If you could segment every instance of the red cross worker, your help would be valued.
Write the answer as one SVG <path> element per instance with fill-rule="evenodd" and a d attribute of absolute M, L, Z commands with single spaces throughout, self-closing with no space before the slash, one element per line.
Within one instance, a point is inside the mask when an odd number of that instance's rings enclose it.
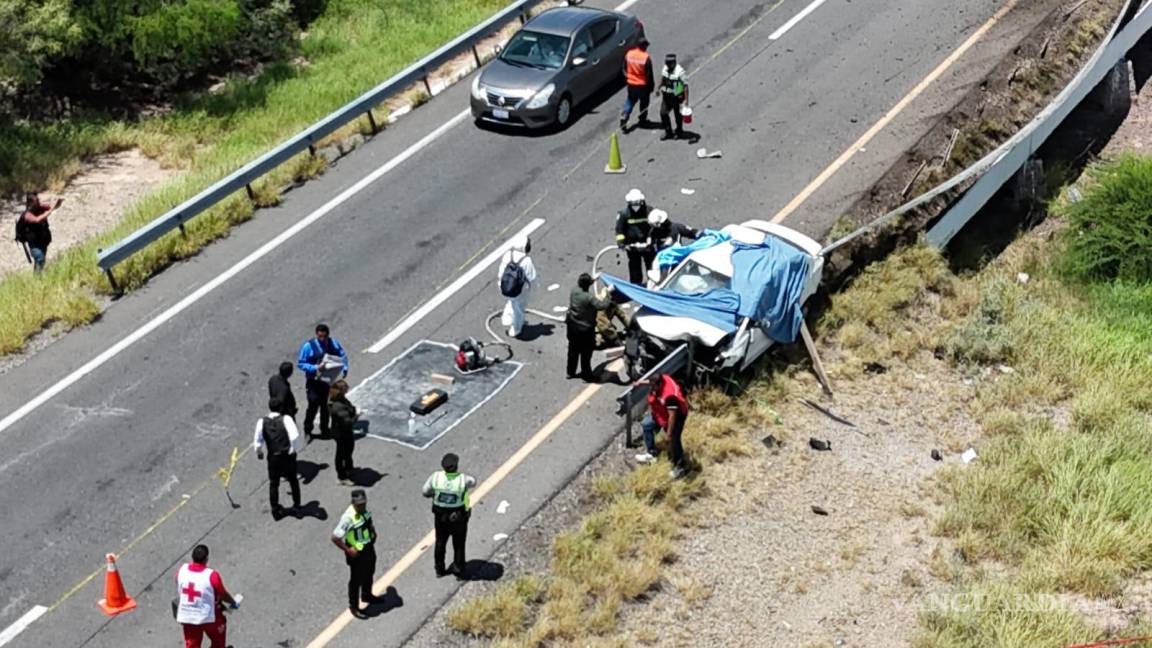
<path fill-rule="evenodd" d="M 224 604 L 236 609 L 237 603 L 225 587 L 218 572 L 207 567 L 209 551 L 205 545 L 197 545 L 192 552 L 192 560 L 181 567 L 177 575 L 178 597 L 175 603 L 176 620 L 182 625 L 185 648 L 201 648 L 204 635 L 209 638 L 211 648 L 226 648 L 226 618 L 220 609 Z"/>

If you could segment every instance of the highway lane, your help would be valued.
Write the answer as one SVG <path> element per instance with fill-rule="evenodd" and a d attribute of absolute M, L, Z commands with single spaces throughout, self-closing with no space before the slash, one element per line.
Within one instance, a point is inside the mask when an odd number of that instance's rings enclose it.
<path fill-rule="evenodd" d="M 211 475 L 233 446 L 245 443 L 261 407 L 263 382 L 280 358 L 290 355 L 317 319 L 325 319 L 351 349 L 365 349 L 506 226 L 538 216 L 549 220 L 535 241 L 545 284 L 562 282 L 564 290 L 536 296 L 544 307 L 562 303 L 569 283 L 588 255 L 607 240 L 619 198 L 634 183 L 690 223 L 714 225 L 777 209 L 938 61 L 926 56 L 889 82 L 891 59 L 917 60 L 927 40 L 957 43 L 996 3 L 881 10 L 831 2 L 765 50 L 766 38 L 805 5 L 786 2 L 715 59 L 707 60 L 772 6 L 743 1 L 703 10 L 689 2 L 654 2 L 660 13 L 647 13 L 644 1 L 633 7 L 645 20 L 657 54 L 663 42 L 676 42 L 683 58 L 706 67 L 693 80 L 699 111 L 702 145 L 725 150 L 724 160 L 697 162 L 687 145 L 655 142 L 655 133 L 637 132 L 623 139 L 629 175 L 619 178 L 600 175 L 605 139 L 615 120 L 616 97 L 561 134 L 546 138 L 512 137 L 462 126 L 103 368 L 30 418 L 5 432 L 0 468 L 0 503 L 8 520 L 0 536 L 8 548 L 0 573 L 7 592 L 1 625 L 35 603 L 49 604 L 98 562 L 101 553 L 132 537 Z M 305 640 L 340 609 L 344 567 L 324 538 L 332 520 L 272 523 L 263 511 L 262 469 L 248 458 L 233 483 L 243 508 L 230 514 L 222 496 L 206 490 L 123 560 L 130 588 L 155 579 L 160 591 L 141 598 L 146 612 L 114 621 L 90 645 L 121 645 L 130 638 L 174 631 L 162 612 L 168 598 L 166 567 L 206 533 L 216 549 L 215 562 L 251 600 L 234 635 L 258 646 L 267 638 Z M 559 378 L 562 330 L 516 348 L 530 363 L 505 394 L 424 454 L 384 443 L 361 442 L 357 459 L 386 474 L 372 490 L 373 505 L 388 521 L 381 566 L 400 555 L 428 530 L 426 506 L 413 493 L 445 447 L 458 449 L 478 475 L 487 475 L 580 390 Z M 450 90 L 319 182 L 291 194 L 286 207 L 269 212 L 197 261 L 174 269 L 109 312 L 108 320 L 52 346 L 13 374 L 27 381 L 4 392 L 4 411 L 125 330 L 129 317 L 170 302 L 237 253 L 324 200 L 464 106 L 465 85 Z M 516 502 L 509 520 L 527 514 L 610 437 L 607 394 L 601 393 L 496 495 Z M 478 280 L 379 357 L 353 353 L 353 378 L 362 378 L 412 341 L 426 335 L 447 341 L 481 333 L 483 315 L 499 306 L 494 287 Z M 97 629 L 92 584 L 20 638 L 29 645 L 68 645 Z M 452 586 L 442 581 L 427 583 L 426 560 L 400 588 L 407 602 L 372 629 L 402 637 Z M 345 503 L 329 469 L 304 489 L 335 517 Z M 806 214 L 802 229 L 818 235 L 834 215 Z M 498 518 L 477 513 L 477 553 Z M 308 449 L 306 461 L 330 463 L 326 447 Z M 252 593 L 291 588 L 277 599 Z M 678 186 L 696 186 L 696 196 L 681 197 Z"/>

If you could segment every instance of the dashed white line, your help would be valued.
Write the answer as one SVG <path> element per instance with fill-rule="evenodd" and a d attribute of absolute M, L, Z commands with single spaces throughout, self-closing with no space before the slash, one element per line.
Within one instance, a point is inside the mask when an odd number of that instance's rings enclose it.
<path fill-rule="evenodd" d="M 301 220 L 195 291 L 135 331 L 120 340 L 114 345 L 0 420 L 0 433 L 10 427 L 81 379 L 101 366 L 176 316 L 317 221 L 444 135 L 448 131 L 469 117 L 471 111 L 466 109 L 455 116 Z"/>
<path fill-rule="evenodd" d="M 0 646 L 4 646 L 13 640 L 35 621 L 50 609 L 40 605 L 36 605 L 12 624 L 0 632 Z"/>
<path fill-rule="evenodd" d="M 399 338 L 425 317 L 496 262 L 510 247 L 514 239 L 522 235 L 527 236 L 543 225 L 546 220 L 537 218 L 532 221 L 507 241 L 501 245 L 458 278 L 451 284 L 389 331 L 386 336 L 368 348 L 365 352 L 372 353 L 378 353 Z"/>
<path fill-rule="evenodd" d="M 823 4 L 827 0 L 815 0 L 781 27 L 774 32 L 769 36 L 769 40 L 777 40 L 780 38 Z"/>

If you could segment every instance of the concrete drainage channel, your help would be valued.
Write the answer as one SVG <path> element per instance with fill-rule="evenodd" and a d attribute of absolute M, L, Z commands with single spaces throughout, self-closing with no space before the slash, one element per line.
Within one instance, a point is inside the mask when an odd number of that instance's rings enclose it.
<path fill-rule="evenodd" d="M 1101 32 L 1100 24 L 1120 26 L 1137 13 L 1137 3 L 1120 0 L 1067 0 L 1051 12 L 1016 49 L 954 107 L 843 216 L 828 236 L 831 250 L 826 263 L 823 285 L 826 291 L 835 291 L 848 282 L 866 265 L 884 258 L 895 248 L 914 242 L 939 220 L 991 166 L 1009 154 L 1016 131 L 1033 127 L 1051 107 L 1047 103 L 1103 53 L 1107 29 Z M 1081 110 L 1100 112 L 1105 104 L 1114 121 L 1126 109 L 1129 93 L 1128 64 L 1116 65 L 1113 72 L 1081 105 Z M 1042 185 L 1035 174 L 1035 158 L 995 193 L 997 197 L 1034 204 L 1027 192 Z M 855 229 L 855 239 L 841 238 Z M 1125 89 L 1121 95 L 1113 91 L 1121 84 Z M 1086 47 L 1084 38 L 1096 38 Z M 1045 150 L 1029 151 L 1036 157 Z M 1142 17 L 1152 16 L 1145 7 Z M 971 232 L 970 224 L 960 232 Z M 1060 132 L 1067 131 L 1070 120 Z"/>

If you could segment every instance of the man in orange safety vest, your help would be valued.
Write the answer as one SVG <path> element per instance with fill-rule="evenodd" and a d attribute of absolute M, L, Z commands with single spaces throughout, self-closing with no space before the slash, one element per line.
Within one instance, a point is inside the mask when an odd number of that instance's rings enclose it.
<path fill-rule="evenodd" d="M 648 123 L 648 113 L 650 97 L 655 85 L 652 63 L 648 51 L 649 43 L 646 39 L 642 38 L 635 46 L 627 51 L 624 60 L 624 75 L 627 87 L 627 94 L 620 119 L 620 127 L 622 132 L 627 133 L 627 123 L 635 106 L 639 104 L 639 125 L 643 126 Z"/>

